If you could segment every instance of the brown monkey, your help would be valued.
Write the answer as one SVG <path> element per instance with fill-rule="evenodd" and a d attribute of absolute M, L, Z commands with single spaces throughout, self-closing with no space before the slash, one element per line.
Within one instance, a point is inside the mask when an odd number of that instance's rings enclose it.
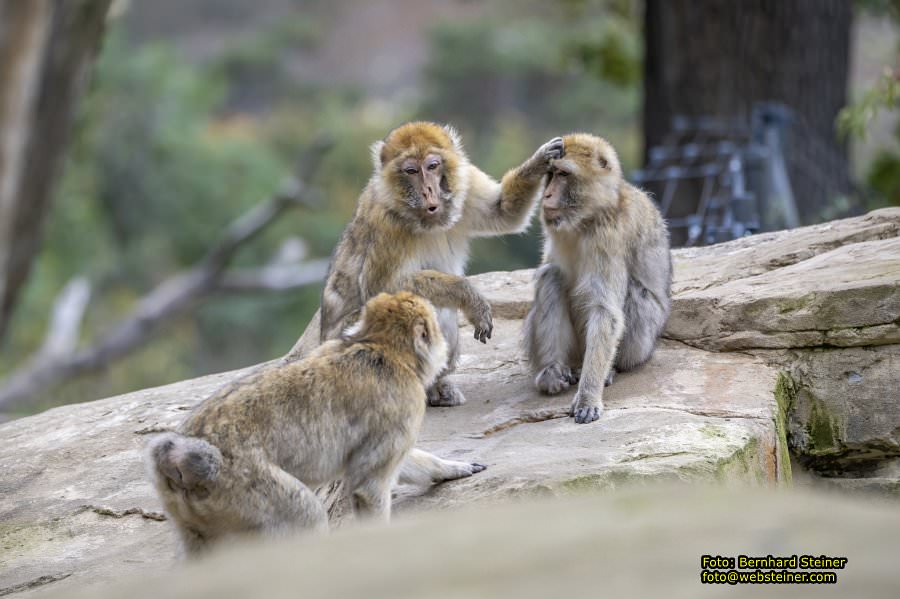
<path fill-rule="evenodd" d="M 412 448 L 425 413 L 425 389 L 446 366 L 447 347 L 433 308 L 423 299 L 402 291 L 396 295 L 380 294 L 367 302 L 359 322 L 335 340 L 325 343 L 303 360 L 267 366 L 221 389 L 197 407 L 177 432 L 160 435 L 148 445 L 148 468 L 187 554 L 196 554 L 215 541 L 245 533 L 277 534 L 298 529 L 327 529 L 327 513 L 311 489 L 342 477 L 355 512 L 388 520 L 390 514 L 391 490 L 399 464 Z"/>
<path fill-rule="evenodd" d="M 498 183 L 469 162 L 457 133 L 451 127 L 425 122 L 411 122 L 396 129 L 370 148 L 375 170 L 360 197 L 354 217 L 345 230 L 334 254 L 322 297 L 320 340 L 332 339 L 353 320 L 368 297 L 383 291 L 409 290 L 428 299 L 437 307 L 441 328 L 450 348 L 449 366 L 427 391 L 430 406 L 454 406 L 466 401 L 459 389 L 444 377 L 454 369 L 458 355 L 458 332 L 457 309 L 461 309 L 474 328 L 474 336 L 484 343 L 491 335 L 492 323 L 490 306 L 463 276 L 470 238 L 519 232 L 526 229 L 550 159 L 561 156 L 562 139 L 550 140 L 522 165 L 510 171 Z M 463 462 L 450 462 L 420 451 L 403 465 L 401 480 L 439 482 L 480 471 Z"/>
<path fill-rule="evenodd" d="M 605 140 L 585 133 L 564 136 L 564 157 L 552 160 L 542 199 L 542 219 L 545 236 L 544 265 L 537 270 L 535 300 L 525 322 L 525 342 L 539 391 L 554 395 L 578 383 L 578 389 L 571 406 L 576 423 L 589 423 L 599 418 L 604 386 L 612 381 L 613 368 L 625 372 L 648 361 L 670 312 L 671 264 L 668 233 L 662 216 L 646 194 L 624 180 L 615 150 Z"/>

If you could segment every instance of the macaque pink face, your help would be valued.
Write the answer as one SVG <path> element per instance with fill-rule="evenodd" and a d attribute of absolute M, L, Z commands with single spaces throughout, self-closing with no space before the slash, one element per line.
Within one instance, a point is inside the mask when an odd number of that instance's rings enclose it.
<path fill-rule="evenodd" d="M 545 188 L 542 200 L 542 214 L 544 222 L 549 226 L 558 227 L 561 223 L 564 216 L 564 212 L 571 202 L 570 202 L 568 190 L 568 182 L 569 172 L 554 166 L 550 171 L 548 175 L 549 179 Z"/>
<path fill-rule="evenodd" d="M 419 212 L 422 223 L 427 226 L 443 226 L 449 217 L 449 189 L 444 172 L 444 162 L 442 156 L 436 153 L 429 153 L 422 159 L 411 157 L 404 160 L 400 167 L 407 184 L 407 202 L 410 208 Z"/>

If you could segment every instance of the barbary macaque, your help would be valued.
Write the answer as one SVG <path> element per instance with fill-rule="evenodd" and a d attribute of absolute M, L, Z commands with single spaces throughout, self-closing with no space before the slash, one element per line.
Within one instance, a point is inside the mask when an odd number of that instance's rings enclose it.
<path fill-rule="evenodd" d="M 249 533 L 277 535 L 298 530 L 327 530 L 327 511 L 311 489 L 341 478 L 356 514 L 388 520 L 391 510 L 391 490 L 400 464 L 413 448 L 425 413 L 425 390 L 446 367 L 448 352 L 435 311 L 427 301 L 407 292 L 377 295 L 366 303 L 359 321 L 334 340 L 326 342 L 301 361 L 266 365 L 219 390 L 196 408 L 176 432 L 160 434 L 147 445 L 147 466 L 168 514 L 177 529 L 185 554 L 196 555 L 218 541 Z"/>
<path fill-rule="evenodd" d="M 458 356 L 458 309 L 473 325 L 475 338 L 485 343 L 493 329 L 490 305 L 463 275 L 471 238 L 520 232 L 527 228 L 544 177 L 552 159 L 561 156 L 562 140 L 558 137 L 541 146 L 534 155 L 497 182 L 469 162 L 455 129 L 428 122 L 413 122 L 398 127 L 371 147 L 374 172 L 360 197 L 354 217 L 344 231 L 334 254 L 322 297 L 320 339 L 333 339 L 353 320 L 368 297 L 384 291 L 408 290 L 429 299 L 438 309 L 438 317 L 450 351 L 448 366 L 427 391 L 430 406 L 456 406 L 466 401 L 461 391 L 446 377 L 454 370 Z M 444 460 L 420 450 L 402 466 L 401 480 L 438 482 L 472 474 L 480 470 L 464 463 Z"/>
<path fill-rule="evenodd" d="M 624 180 L 616 152 L 607 141 L 589 134 L 565 135 L 563 157 L 552 159 L 542 195 L 542 220 L 545 237 L 543 265 L 537 270 L 535 298 L 525 322 L 525 343 L 538 390 L 551 395 L 579 385 L 570 409 L 576 423 L 590 423 L 600 418 L 604 387 L 611 382 L 614 371 L 626 372 L 649 360 L 670 313 L 672 269 L 667 228 L 657 208 L 644 192 Z"/>

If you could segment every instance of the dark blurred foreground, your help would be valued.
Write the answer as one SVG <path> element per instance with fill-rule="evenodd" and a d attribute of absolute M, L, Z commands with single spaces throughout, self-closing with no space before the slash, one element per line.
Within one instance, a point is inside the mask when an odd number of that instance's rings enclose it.
<path fill-rule="evenodd" d="M 74 594 L 61 588 L 53 597 L 156 599 L 160 597 L 174 598 L 389 597 L 517 597 L 692 597 L 714 596 L 743 597 L 778 594 L 801 596 L 892 597 L 900 590 L 895 559 L 900 553 L 900 511 L 875 501 L 803 492 L 653 487 L 620 491 L 615 494 L 503 504 L 451 512 L 399 516 L 391 526 L 350 527 L 323 538 L 297 538 L 269 544 L 247 544 L 153 578 L 136 578 L 105 588 L 90 588 Z M 810 555 L 848 558 L 846 568 L 836 570 L 835 585 L 714 585 L 700 584 L 702 554 L 732 557 Z"/>

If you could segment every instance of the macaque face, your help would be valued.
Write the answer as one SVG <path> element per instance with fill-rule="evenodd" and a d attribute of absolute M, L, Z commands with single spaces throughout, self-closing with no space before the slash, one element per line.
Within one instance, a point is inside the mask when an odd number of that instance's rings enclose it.
<path fill-rule="evenodd" d="M 445 163 L 443 157 L 439 154 L 431 152 L 427 154 L 421 159 L 414 157 L 408 157 L 400 163 L 400 176 L 404 179 L 407 192 L 405 200 L 409 208 L 413 212 L 424 228 L 442 228 L 450 224 L 452 197 L 445 172 Z"/>
<path fill-rule="evenodd" d="M 566 170 L 555 166 L 548 172 L 548 180 L 542 199 L 542 217 L 545 224 L 550 227 L 557 228 L 563 225 L 570 218 L 574 203 L 570 191 L 570 182 L 571 174 Z"/>

